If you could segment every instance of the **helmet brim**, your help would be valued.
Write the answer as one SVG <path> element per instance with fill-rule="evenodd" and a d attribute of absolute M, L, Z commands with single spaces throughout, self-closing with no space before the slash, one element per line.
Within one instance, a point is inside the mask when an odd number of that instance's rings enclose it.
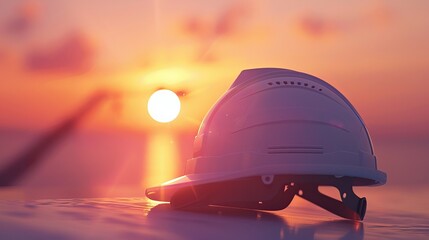
<path fill-rule="evenodd" d="M 164 183 L 159 186 L 153 187 L 146 189 L 146 196 L 153 200 L 169 202 L 174 194 L 179 190 L 185 187 L 190 187 L 204 184 L 227 181 L 247 177 L 269 175 L 323 175 L 334 176 L 340 178 L 345 176 L 354 178 L 353 185 L 356 186 L 375 186 L 385 184 L 387 178 L 385 173 L 381 171 L 364 168 L 356 166 L 341 166 L 324 164 L 322 165 L 313 165 L 310 170 L 307 165 L 289 165 L 285 166 L 281 165 L 275 166 L 274 165 L 248 169 L 234 172 L 215 173 L 193 174 L 184 175 Z M 341 175 L 337 174 L 341 171 Z"/>

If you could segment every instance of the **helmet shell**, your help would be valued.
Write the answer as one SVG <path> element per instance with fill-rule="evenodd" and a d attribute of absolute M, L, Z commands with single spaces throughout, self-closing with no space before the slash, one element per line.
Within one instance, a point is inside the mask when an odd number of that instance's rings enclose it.
<path fill-rule="evenodd" d="M 353 179 L 352 185 L 380 185 L 386 183 L 386 174 L 378 170 L 370 136 L 361 117 L 353 106 L 339 91 L 319 78 L 303 73 L 290 70 L 273 68 L 243 70 L 225 94 L 221 97 L 204 118 L 194 142 L 194 155 L 187 162 L 185 175 L 167 182 L 156 188 L 147 189 L 147 194 L 151 199 L 168 201 L 177 189 L 186 186 L 217 182 L 253 176 L 274 175 L 326 175 L 338 177 L 347 177 Z"/>

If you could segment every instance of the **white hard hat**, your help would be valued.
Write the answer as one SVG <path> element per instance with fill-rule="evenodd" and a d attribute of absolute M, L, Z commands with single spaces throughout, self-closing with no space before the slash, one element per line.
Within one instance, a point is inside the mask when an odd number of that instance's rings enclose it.
<path fill-rule="evenodd" d="M 151 200 L 170 201 L 174 207 L 191 207 L 197 205 L 216 205 L 271 210 L 283 209 L 288 206 L 293 197 L 297 195 L 343 217 L 353 219 L 363 219 L 366 208 L 366 199 L 357 197 L 353 192 L 352 186 L 381 185 L 386 182 L 386 174 L 378 170 L 369 134 L 362 119 L 350 102 L 337 90 L 327 83 L 313 76 L 291 70 L 270 68 L 244 70 L 229 89 L 211 109 L 202 122 L 194 143 L 194 156 L 187 161 L 185 175 L 165 183 L 160 186 L 147 189 L 146 194 Z M 319 186 L 333 186 L 339 189 L 341 201 L 329 197 L 317 191 Z"/>

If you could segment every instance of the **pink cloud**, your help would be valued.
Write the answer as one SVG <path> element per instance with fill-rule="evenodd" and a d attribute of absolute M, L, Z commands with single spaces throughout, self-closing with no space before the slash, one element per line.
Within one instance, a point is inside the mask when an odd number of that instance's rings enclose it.
<path fill-rule="evenodd" d="M 72 33 L 65 38 L 57 45 L 49 49 L 40 49 L 32 51 L 26 56 L 25 63 L 26 69 L 32 71 L 45 71 L 65 73 L 81 73 L 87 71 L 92 67 L 95 53 L 95 50 L 92 44 L 87 37 L 80 33 Z"/>
<path fill-rule="evenodd" d="M 328 36 L 339 33 L 345 30 L 345 26 L 342 22 L 321 17 L 322 16 L 310 15 L 306 15 L 297 20 L 297 25 L 298 29 L 305 34 L 311 37 L 316 38 L 320 38 Z"/>
<path fill-rule="evenodd" d="M 394 20 L 395 16 L 395 11 L 391 8 L 384 4 L 378 3 L 380 4 L 375 5 L 368 9 L 368 10 L 365 17 L 366 17 L 367 21 L 369 24 L 378 25 L 385 25 L 389 24 Z"/>
<path fill-rule="evenodd" d="M 29 1 L 21 5 L 17 10 L 14 16 L 8 21 L 4 27 L 4 31 L 6 34 L 14 36 L 23 34 L 29 31 L 33 26 L 40 15 L 40 7 L 38 3 Z"/>
<path fill-rule="evenodd" d="M 211 19 L 204 18 L 200 16 L 192 16 L 186 19 L 185 20 L 182 27 L 184 33 L 198 41 L 197 60 L 210 62 L 215 60 L 216 58 L 212 52 L 210 52 L 212 44 L 216 40 L 222 39 L 235 36 L 239 34 L 244 26 L 251 12 L 251 9 L 248 3 L 241 3 L 243 4 L 232 5 L 226 8 L 213 18 Z"/>
<path fill-rule="evenodd" d="M 312 39 L 318 39 L 335 36 L 339 36 L 346 33 L 360 29 L 364 29 L 370 27 L 377 27 L 389 25 L 395 17 L 394 10 L 384 4 L 377 4 L 379 5 L 374 5 L 359 13 L 358 13 L 356 17 L 344 18 L 332 18 L 318 14 L 309 13 L 305 13 L 297 17 L 295 23 L 295 27 L 299 32 Z"/>
<path fill-rule="evenodd" d="M 198 17 L 192 16 L 194 17 L 190 17 L 184 21 L 183 27 L 183 31 L 190 36 L 202 39 L 208 37 L 211 33 L 211 29 L 210 23 L 209 23 Z"/>
<path fill-rule="evenodd" d="M 227 36 L 232 35 L 238 32 L 242 26 L 245 20 L 249 17 L 250 13 L 250 8 L 248 3 L 243 3 L 238 5 L 234 5 L 230 7 L 225 9 L 219 16 L 216 21 L 214 25 L 214 36 Z"/>
<path fill-rule="evenodd" d="M 196 16 L 192 16 L 185 20 L 183 26 L 184 32 L 195 37 L 204 38 L 211 38 L 224 37 L 233 35 L 238 32 L 241 26 L 240 26 L 246 19 L 249 15 L 250 11 L 250 7 L 245 4 L 236 5 L 230 6 L 222 11 L 220 14 L 210 21 L 202 17 Z"/>
<path fill-rule="evenodd" d="M 6 59 L 7 55 L 6 51 L 0 47 L 0 64 Z"/>

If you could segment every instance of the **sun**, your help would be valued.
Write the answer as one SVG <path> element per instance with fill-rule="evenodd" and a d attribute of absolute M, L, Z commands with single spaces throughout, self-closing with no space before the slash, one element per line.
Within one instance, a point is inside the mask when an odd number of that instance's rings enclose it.
<path fill-rule="evenodd" d="M 163 90 L 158 90 L 151 95 L 148 102 L 148 112 L 151 117 L 156 121 L 163 123 L 170 122 L 177 118 L 180 111 L 181 105 L 179 97 L 172 91 L 165 89 L 161 89 Z"/>

